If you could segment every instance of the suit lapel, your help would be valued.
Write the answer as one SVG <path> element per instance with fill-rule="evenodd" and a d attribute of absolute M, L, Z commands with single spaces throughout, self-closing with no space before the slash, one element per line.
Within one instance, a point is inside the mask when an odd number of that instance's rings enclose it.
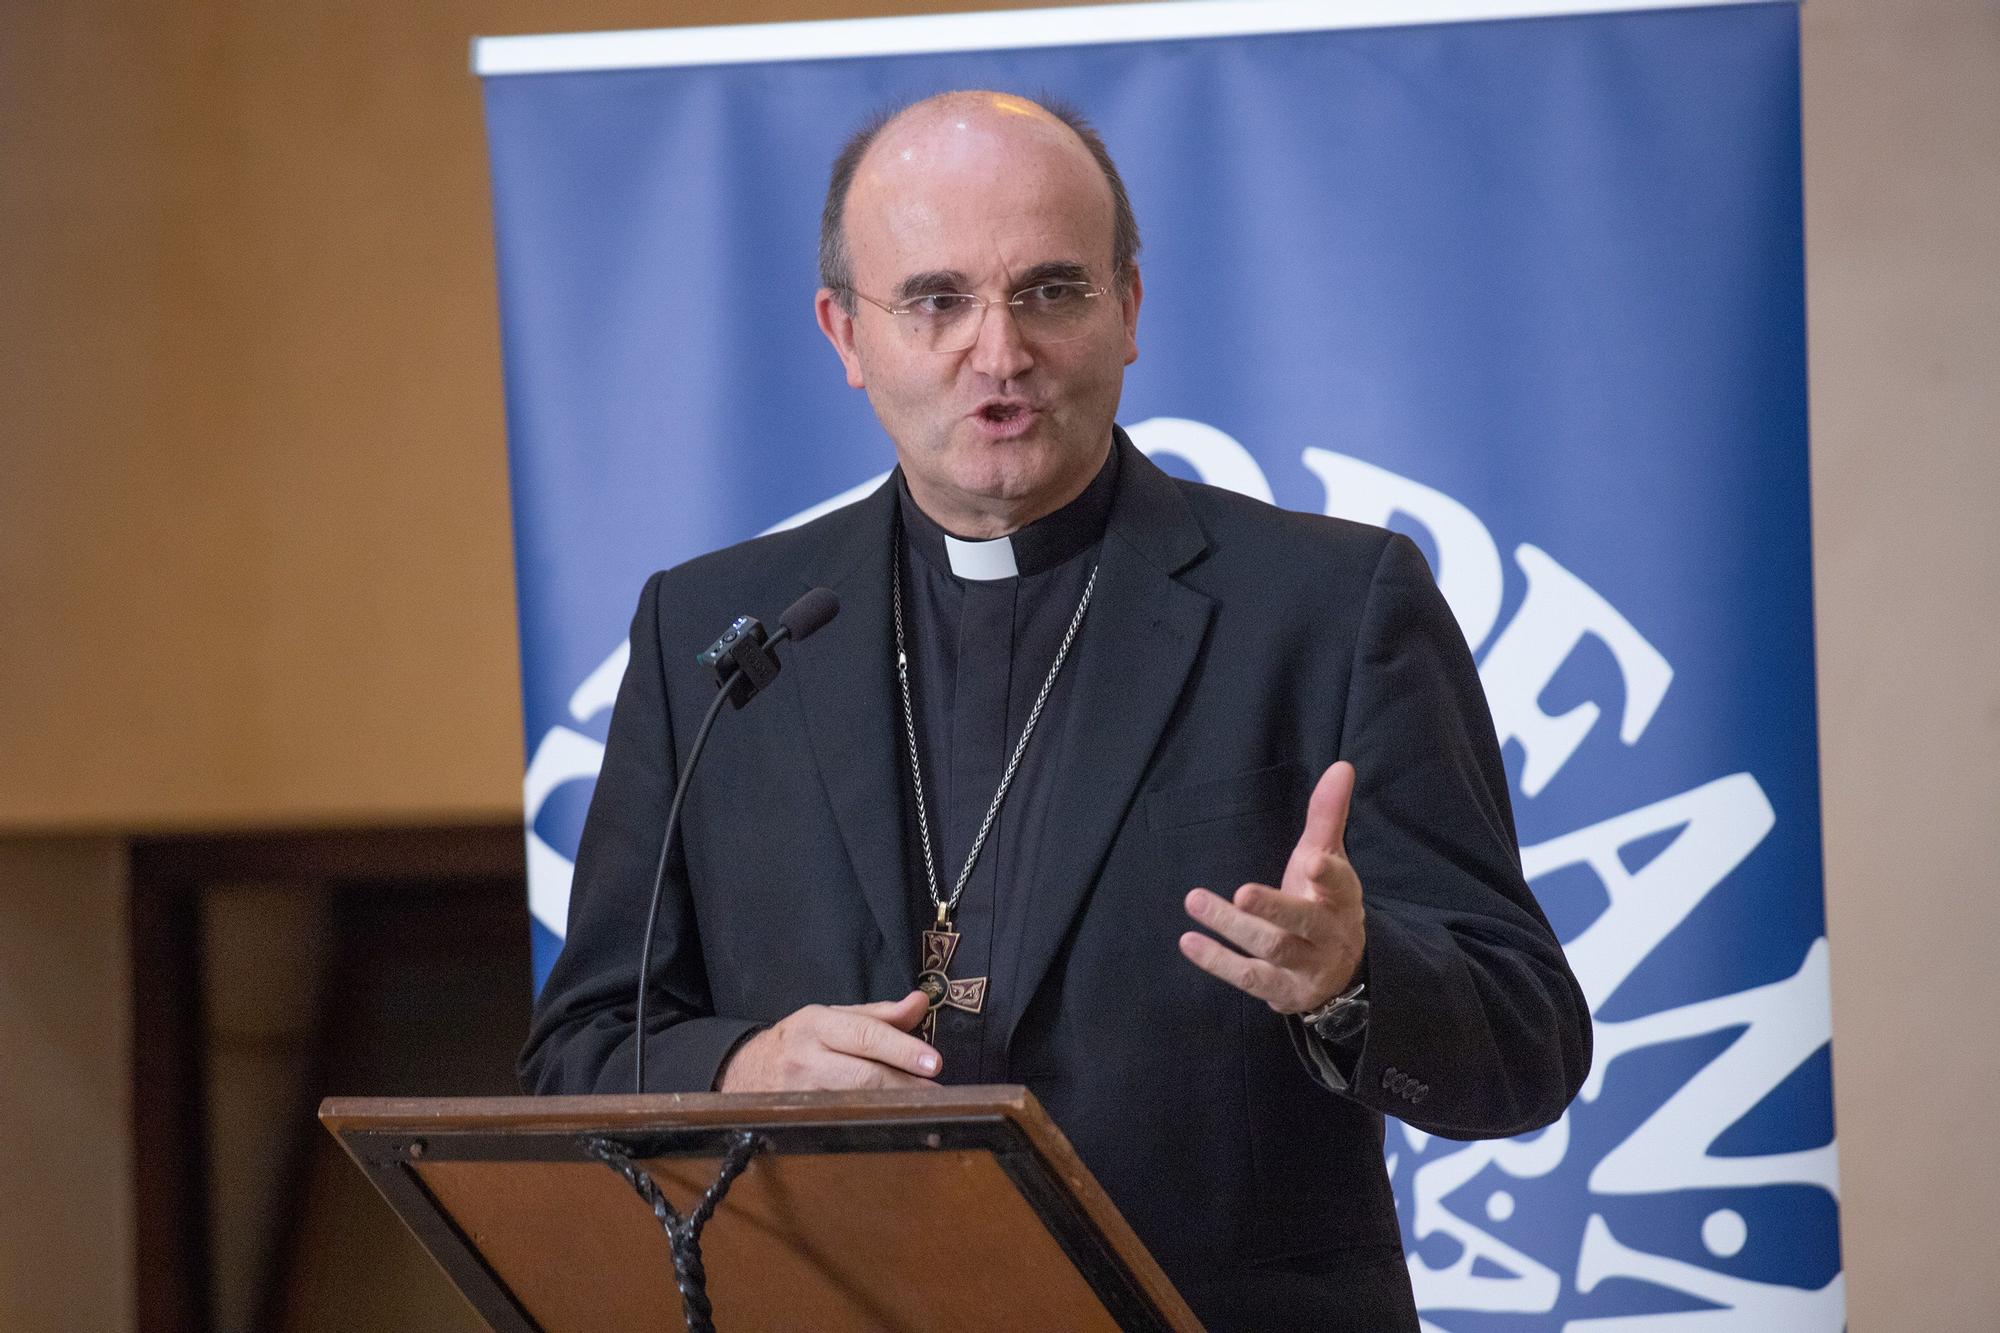
<path fill-rule="evenodd" d="M 1121 470 L 1118 493 L 1101 548 L 1096 590 L 1075 650 L 1075 676 L 1054 770 L 1050 807 L 1061 836 L 1045 836 L 1042 863 L 1036 868 L 1018 978 L 1013 994 L 995 997 L 1008 1041 L 1083 906 L 1177 702 L 1208 630 L 1214 603 L 1171 577 L 1206 549 L 1205 538 L 1173 481 L 1137 451 L 1120 430 Z"/>
<path fill-rule="evenodd" d="M 811 748 L 862 893 L 890 950 L 905 953 L 914 969 L 917 937 L 905 882 L 904 836 L 897 759 L 892 654 L 889 630 L 889 564 L 897 482 L 892 477 L 879 490 L 828 521 L 832 530 L 802 574 L 807 586 L 820 584 L 834 589 L 842 602 L 838 615 L 808 645 L 788 650 L 786 675 L 796 682 L 796 695 Z"/>

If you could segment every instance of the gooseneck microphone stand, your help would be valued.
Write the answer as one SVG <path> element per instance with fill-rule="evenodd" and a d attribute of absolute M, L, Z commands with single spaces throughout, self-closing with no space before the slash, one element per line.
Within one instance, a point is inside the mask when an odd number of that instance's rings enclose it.
<path fill-rule="evenodd" d="M 645 1092 L 647 1016 L 652 948 L 672 842 L 685 796 L 709 734 L 724 702 L 733 702 L 739 710 L 776 678 L 781 666 L 774 649 L 788 637 L 801 642 L 829 622 L 839 612 L 838 596 L 824 587 L 812 589 L 781 613 L 778 630 L 767 638 L 758 621 L 740 615 L 710 647 L 696 657 L 697 664 L 716 670 L 719 691 L 707 710 L 690 747 L 687 763 L 680 775 L 670 804 L 644 926 L 635 1007 L 634 1092 Z"/>

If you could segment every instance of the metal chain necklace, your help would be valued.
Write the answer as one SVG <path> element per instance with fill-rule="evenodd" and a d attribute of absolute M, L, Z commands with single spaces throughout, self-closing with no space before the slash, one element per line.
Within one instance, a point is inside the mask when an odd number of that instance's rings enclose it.
<path fill-rule="evenodd" d="M 938 914 L 933 927 L 922 932 L 923 957 L 917 984 L 930 1001 L 921 1032 L 927 1041 L 934 1038 L 939 1007 L 946 1006 L 977 1014 L 983 1009 L 987 977 L 952 979 L 947 972 L 960 937 L 953 929 L 952 918 L 1056 680 L 1078 632 L 1094 590 L 1097 566 L 1093 564 L 1081 597 L 979 827 L 949 898 L 940 893 L 932 849 L 911 698 L 903 616 L 899 529 L 892 547 L 892 599 L 896 649 L 896 666 L 922 852 L 929 896 Z"/>

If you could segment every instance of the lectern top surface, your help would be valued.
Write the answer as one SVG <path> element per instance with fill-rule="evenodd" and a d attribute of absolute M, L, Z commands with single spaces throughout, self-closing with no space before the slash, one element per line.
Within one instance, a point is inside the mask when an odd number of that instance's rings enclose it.
<path fill-rule="evenodd" d="M 1058 1328 L 1088 1330 L 1196 1328 L 1186 1307 L 1029 1092 L 998 1085 L 892 1093 L 327 1101 L 320 1115 L 489 1323 L 503 1330 L 681 1326 L 667 1242 L 649 1209 L 620 1176 L 590 1155 L 590 1139 L 610 1139 L 648 1171 L 675 1209 L 688 1210 L 713 1179 L 732 1135 L 753 1132 L 761 1146 L 701 1235 L 716 1325 L 723 1333 L 762 1329 L 879 1330 Z"/>

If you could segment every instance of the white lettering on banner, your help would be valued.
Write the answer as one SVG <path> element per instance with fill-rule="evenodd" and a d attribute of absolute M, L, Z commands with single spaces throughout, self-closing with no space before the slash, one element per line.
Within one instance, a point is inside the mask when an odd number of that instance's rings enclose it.
<path fill-rule="evenodd" d="M 1311 446 L 1303 451 L 1303 463 L 1324 482 L 1326 515 L 1386 528 L 1397 513 L 1411 518 L 1428 530 L 1437 553 L 1435 578 L 1470 648 L 1476 653 L 1494 628 L 1502 605 L 1504 582 L 1500 553 L 1485 525 L 1464 505 L 1444 493 L 1364 461 Z"/>
<path fill-rule="evenodd" d="M 531 916 L 557 937 L 564 937 L 574 872 L 574 861 L 548 844 L 534 828 L 545 803 L 556 788 L 569 782 L 596 778 L 602 766 L 603 744 L 558 724 L 543 735 L 528 766 L 524 784 L 524 821 L 526 830 L 528 891 Z M 568 705 L 572 718 L 580 725 L 612 707 L 630 659 L 630 640 L 622 640 L 574 691 Z M 765 530 L 764 535 L 792 528 L 865 497 L 889 477 L 887 471 L 816 504 Z"/>
<path fill-rule="evenodd" d="M 550 795 L 562 784 L 596 778 L 602 766 L 603 743 L 559 724 L 543 735 L 528 765 L 523 782 L 530 916 L 559 937 L 566 934 L 567 913 L 574 872 L 573 861 L 552 847 L 535 829 L 536 822 Z M 612 707 L 630 656 L 629 641 L 622 641 L 587 677 L 570 698 L 569 711 L 579 724 Z"/>
<path fill-rule="evenodd" d="M 1525 600 L 1481 665 L 1481 677 L 1501 744 L 1518 739 L 1524 752 L 1520 788 L 1526 797 L 1537 796 L 1579 747 L 1602 713 L 1597 703 L 1586 701 L 1555 718 L 1542 711 L 1539 697 L 1587 635 L 1598 637 L 1610 650 L 1623 680 L 1625 699 L 1619 734 L 1625 746 L 1636 744 L 1663 699 L 1674 672 L 1663 656 L 1605 599 L 1538 548 L 1525 543 L 1516 549 L 1515 559 L 1529 580 Z"/>
<path fill-rule="evenodd" d="M 1527 597 L 1482 665 L 1481 674 L 1500 741 L 1518 740 L 1523 748 L 1522 795 L 1536 797 L 1581 745 L 1603 710 L 1588 700 L 1555 718 L 1542 711 L 1539 697 L 1587 636 L 1599 638 L 1610 650 L 1623 680 L 1625 698 L 1619 733 L 1624 745 L 1636 745 L 1663 699 L 1674 673 L 1662 655 L 1607 601 L 1539 548 L 1523 543 L 1514 557 L 1528 579 Z M 1469 645 L 1476 653 L 1491 633 L 1502 605 L 1504 584 L 1499 552 L 1487 528 L 1467 506 L 1442 492 L 1356 458 L 1308 446 L 1301 460 L 1323 483 L 1325 514 L 1385 527 L 1397 513 L 1413 519 L 1430 533 L 1438 555 L 1435 577 Z M 1146 454 L 1171 453 L 1190 463 L 1202 481 L 1269 502 L 1274 494 L 1256 459 L 1240 442 L 1210 425 L 1178 418 L 1153 418 L 1131 427 L 1131 438 Z"/>
<path fill-rule="evenodd" d="M 1543 1178 L 1562 1164 L 1570 1144 L 1570 1126 L 1567 1114 L 1534 1138 L 1478 1141 L 1426 1163 L 1413 1174 L 1414 1206 L 1410 1229 L 1418 1238 L 1442 1233 L 1460 1246 L 1458 1257 L 1447 1268 L 1433 1268 L 1419 1255 L 1410 1255 L 1409 1265 L 1418 1308 L 1475 1310 L 1487 1312 L 1544 1313 L 1553 1309 L 1560 1294 L 1560 1278 L 1554 1270 L 1455 1214 L 1444 1200 L 1492 1166 L 1515 1179 Z M 1512 1213 L 1512 1196 L 1496 1190 L 1486 1195 L 1489 1214 L 1503 1220 Z M 1413 1149 L 1421 1153 L 1431 1137 L 1405 1124 L 1401 1129 Z M 1481 1267 L 1499 1270 L 1499 1275 L 1478 1271 Z"/>
<path fill-rule="evenodd" d="M 566 933 L 566 921 L 574 864 L 549 845 L 534 826 L 551 793 L 567 783 L 595 778 L 601 768 L 604 746 L 594 739 L 561 725 L 553 727 L 542 737 L 529 764 L 524 782 L 524 816 L 526 824 L 529 902 L 532 917 L 559 936 Z"/>
<path fill-rule="evenodd" d="M 1576 1106 L 1533 1138 L 1458 1144 L 1400 1125 L 1402 1148 L 1387 1158 L 1415 1240 L 1408 1262 L 1425 1333 L 1456 1333 L 1462 1316 L 1547 1317 L 1534 1326 L 1612 1333 L 1829 1333 L 1843 1322 L 1843 1278 L 1814 1289 L 1738 1278 L 1704 1265 L 1701 1254 L 1649 1254 L 1618 1241 L 1601 1213 L 1577 1208 L 1567 1230 L 1510 1227 L 1521 1194 L 1635 1197 L 1686 1191 L 1808 1185 L 1837 1193 L 1835 1145 L 1747 1156 L 1714 1154 L 1714 1145 L 1831 1040 L 1825 939 L 1816 940 L 1791 978 L 1716 997 L 1677 996 L 1675 1005 L 1622 1022 L 1595 1021 L 1596 1060 Z M 1630 748 L 1647 732 L 1675 675 L 1665 656 L 1601 595 L 1536 545 L 1520 544 L 1512 554 L 1527 583 L 1520 605 L 1503 626 L 1504 564 L 1487 524 L 1454 497 L 1359 459 L 1309 446 L 1300 462 L 1323 485 L 1325 514 L 1383 526 L 1399 514 L 1430 533 L 1439 586 L 1475 653 L 1499 740 L 1520 744 L 1519 794 L 1530 798 L 1547 789 L 1601 719 L 1604 706 L 1589 699 L 1554 717 L 1542 709 L 1541 697 L 1590 638 L 1607 648 L 1624 693 L 1617 736 Z M 1742 771 L 1522 849 L 1523 872 L 1532 884 L 1565 870 L 1589 870 L 1604 891 L 1603 909 L 1564 947 L 1594 1014 L 1742 865 L 1777 825 L 1773 804 L 1754 775 Z M 525 781 L 531 907 L 538 922 L 563 934 L 573 865 L 533 829 L 552 792 L 598 773 L 604 746 L 570 726 L 556 725 L 538 744 Z M 1680 1086 L 1639 1104 L 1644 1119 L 1593 1163 L 1568 1161 L 1616 1069 L 1634 1069 L 1633 1053 L 1739 1029 L 1731 1043 Z M 1205 482 L 1269 502 L 1274 491 L 1255 455 L 1226 433 L 1199 421 L 1154 417 L 1129 431 L 1144 453 L 1179 457 Z M 1603 1318 L 1576 1317 L 1580 1298 L 1619 1278 L 1643 1282 L 1715 1308 Z M 568 705 L 579 726 L 610 709 L 630 653 L 623 642 L 579 686 Z M 1736 1256 L 1753 1238 L 1741 1212 L 1718 1206 L 1703 1223 L 1699 1245 L 1718 1260 Z M 877 476 L 767 529 L 791 528 L 873 492 Z M 1670 834 L 1635 870 L 1624 855 Z M 1484 1219 L 1466 1217 L 1464 1194 L 1477 1201 Z"/>
<path fill-rule="evenodd" d="M 560 938 L 566 935 L 566 919 L 573 886 L 574 863 L 554 849 L 531 825 L 527 832 L 526 869 L 531 917 Z"/>
<path fill-rule="evenodd" d="M 1179 418 L 1158 417 L 1136 424 L 1127 432 L 1136 446 L 1150 458 L 1166 452 L 1185 460 L 1203 482 L 1270 503 L 1275 499 L 1263 470 L 1249 450 L 1225 432 L 1201 422 Z"/>
<path fill-rule="evenodd" d="M 630 658 L 629 640 L 621 640 L 617 647 L 591 672 L 572 695 L 567 706 L 573 719 L 581 724 L 613 706 Z"/>
<path fill-rule="evenodd" d="M 1607 908 L 1563 947 L 1593 1012 L 1599 1011 L 1633 970 L 1749 855 L 1776 823 L 1774 812 L 1760 785 L 1747 772 L 1718 779 L 1690 791 L 1521 850 L 1523 874 L 1532 882 L 1562 868 L 1585 866 L 1597 876 L 1610 902 Z M 1620 851 L 1638 842 L 1678 828 L 1676 837 L 1636 872 L 1627 870 Z M 1606 1062 L 1599 1057 L 1584 1095 L 1594 1096 Z"/>
<path fill-rule="evenodd" d="M 1602 1159 L 1585 1183 L 1593 1193 L 1619 1195 L 1667 1193 L 1684 1189 L 1808 1184 L 1836 1191 L 1834 1147 L 1752 1156 L 1712 1156 L 1712 1145 L 1831 1038 L 1824 940 L 1813 944 L 1801 969 L 1786 981 L 1620 1023 L 1596 1023 L 1596 1054 L 1583 1100 L 1596 1099 L 1615 1060 L 1628 1053 L 1738 1026 L 1745 1032 Z M 1645 958 L 1754 851 L 1775 824 L 1774 812 L 1759 783 L 1739 773 L 1522 851 L 1525 874 L 1533 880 L 1570 867 L 1587 866 L 1603 885 L 1609 904 L 1565 949 L 1594 1012 L 1602 1007 Z M 1473 1144 L 1422 1163 L 1412 1171 L 1413 1232 L 1419 1239 L 1441 1233 L 1461 1246 L 1456 1263 L 1439 1270 L 1412 1254 L 1410 1266 L 1420 1309 L 1547 1312 L 1557 1301 L 1543 1265 L 1452 1211 L 1444 1200 L 1491 1165 L 1516 1178 L 1547 1175 L 1560 1165 L 1570 1145 L 1569 1114 L 1533 1141 Z M 1750 1303 L 1698 1314 L 1742 1316 L 1736 1323 L 1688 1324 L 1689 1312 L 1649 1315 L 1643 1323 L 1571 1321 L 1570 1327 L 1670 1331 L 1729 1328 L 1744 1333 L 1821 1327 L 1816 1323 L 1757 1323 L 1777 1303 L 1819 1297 L 1792 1287 L 1740 1282 L 1700 1267 L 1619 1248 L 1616 1252 L 1646 1264 L 1633 1275 L 1709 1300 L 1742 1293 Z M 1627 870 L 1620 853 L 1637 843 L 1676 829 L 1675 837 L 1636 871 Z M 1718 1237 L 1742 1226 L 1741 1216 L 1723 1209 L 1711 1218 Z M 1735 1253 L 1747 1237 L 1711 1241 L 1711 1253 Z M 1431 1138 L 1405 1126 L 1404 1138 L 1421 1155 Z M 1513 1208 L 1495 1209 L 1496 1191 L 1487 1194 L 1489 1216 L 1504 1222 Z M 1577 1291 L 1588 1292 L 1596 1284 L 1579 1271 Z"/>
<path fill-rule="evenodd" d="M 1798 970 L 1789 979 L 1623 1022 L 1596 1024 L 1595 1083 L 1616 1060 L 1630 1052 L 1740 1027 L 1742 1031 L 1727 1048 L 1664 1101 L 1644 1122 L 1598 1163 L 1588 1182 L 1594 1193 L 1643 1194 L 1687 1189 L 1807 1184 L 1837 1195 L 1837 1157 L 1834 1143 L 1798 1151 L 1747 1156 L 1713 1155 L 1712 1145 L 1831 1040 L 1827 942 L 1813 942 Z"/>
<path fill-rule="evenodd" d="M 1572 1320 L 1563 1324 L 1564 1333 L 1582 1329 L 1592 1333 L 1839 1333 L 1845 1326 L 1844 1276 L 1837 1275 L 1821 1288 L 1809 1289 L 1739 1278 L 1694 1264 L 1632 1249 L 1617 1240 L 1602 1217 L 1594 1214 L 1588 1221 L 1578 1261 L 1577 1290 L 1587 1294 L 1607 1279 L 1637 1279 L 1715 1304 L 1716 1309 Z"/>

